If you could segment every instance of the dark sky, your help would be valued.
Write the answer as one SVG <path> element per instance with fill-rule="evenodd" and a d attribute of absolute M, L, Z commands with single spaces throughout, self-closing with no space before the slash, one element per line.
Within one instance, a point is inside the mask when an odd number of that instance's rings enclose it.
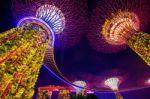
<path fill-rule="evenodd" d="M 118 53 L 110 54 L 105 54 L 98 52 L 97 52 L 90 47 L 86 38 L 86 35 L 84 35 L 79 43 L 80 44 L 75 45 L 75 46 L 65 50 L 57 50 L 55 51 L 56 61 L 60 69 L 64 74 L 66 76 L 71 80 L 75 80 L 82 79 L 90 83 L 91 84 L 91 88 L 95 88 L 99 91 L 99 86 L 103 87 L 99 85 L 99 82 L 95 83 L 97 84 L 92 86 L 93 82 L 90 82 L 90 78 L 95 77 L 100 77 L 96 80 L 98 81 L 103 79 L 101 78 L 105 78 L 107 72 L 110 75 L 112 70 L 116 70 L 119 71 L 119 74 L 123 74 L 128 75 L 128 77 L 124 83 L 120 86 L 122 90 L 123 89 L 142 87 L 137 84 L 136 84 L 138 80 L 144 79 L 145 75 L 146 74 L 144 73 L 149 74 L 150 68 L 144 63 L 140 57 L 135 54 L 132 50 L 128 48 L 127 50 Z M 11 0 L 0 0 L 0 32 L 2 32 L 7 30 L 13 27 L 15 27 L 13 17 L 12 19 L 11 10 Z M 40 76 L 37 83 L 37 86 L 40 86 L 52 84 L 63 84 L 62 82 L 57 79 L 43 67 L 42 68 L 40 74 Z M 124 99 L 150 99 L 148 93 L 150 89 L 142 89 L 143 93 L 139 91 L 131 92 L 132 93 L 126 92 L 122 94 L 124 94 L 126 98 Z M 92 8 L 94 8 L 98 0 L 87 0 L 88 2 L 88 7 L 89 15 L 92 11 Z M 148 96 L 144 98 L 143 97 L 143 96 Z M 148 28 L 147 33 L 149 30 Z M 88 77 L 85 76 L 88 75 Z"/>
<path fill-rule="evenodd" d="M 1 0 L 0 3 L 0 30 L 1 32 L 6 30 L 12 27 L 13 27 L 13 19 L 11 15 L 11 2 L 10 1 L 12 0 Z"/>

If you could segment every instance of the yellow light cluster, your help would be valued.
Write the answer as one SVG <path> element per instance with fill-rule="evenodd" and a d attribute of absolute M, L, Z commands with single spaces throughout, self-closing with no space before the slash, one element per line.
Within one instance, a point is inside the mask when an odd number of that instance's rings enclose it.
<path fill-rule="evenodd" d="M 131 32 L 139 30 L 139 22 L 138 18 L 134 13 L 126 11 L 119 11 L 116 13 L 112 13 L 111 17 L 107 18 L 105 21 L 104 25 L 102 27 L 102 31 L 101 31 L 103 36 L 105 39 L 107 43 L 114 45 L 119 45 L 126 44 L 126 40 L 130 34 Z"/>
<path fill-rule="evenodd" d="M 0 40 L 1 44 L 0 49 L 0 92 L 0 98 L 3 99 L 23 99 L 21 98 L 31 99 L 34 93 L 34 89 L 35 83 L 37 79 L 39 72 L 45 53 L 46 49 L 48 45 L 49 40 L 45 40 L 44 35 L 45 37 L 45 32 L 43 29 L 37 28 L 32 28 L 24 26 L 22 26 L 24 27 L 8 30 L 5 35 L 5 32 L 0 35 Z"/>
<path fill-rule="evenodd" d="M 148 65 L 150 66 L 150 35 L 146 33 L 142 32 L 138 32 L 140 33 L 137 33 L 131 37 L 128 41 L 128 43 L 129 47 L 141 57 L 147 64 Z"/>

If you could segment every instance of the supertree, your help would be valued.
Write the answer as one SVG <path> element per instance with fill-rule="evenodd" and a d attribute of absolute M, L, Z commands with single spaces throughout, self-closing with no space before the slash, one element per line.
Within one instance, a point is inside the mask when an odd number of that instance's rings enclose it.
<path fill-rule="evenodd" d="M 36 14 L 38 18 L 42 18 L 43 20 L 47 21 L 53 30 L 55 34 L 56 40 L 55 40 L 56 42 L 55 47 L 59 49 L 68 48 L 72 46 L 73 46 L 79 42 L 82 35 L 86 32 L 87 22 L 87 13 L 86 0 L 24 0 L 24 2 L 21 0 L 12 0 L 12 9 L 13 15 L 15 20 L 18 20 L 24 17 L 25 16 L 35 16 L 35 14 Z M 43 6 L 41 5 L 46 5 L 44 6 L 40 8 L 38 7 Z M 49 6 L 48 6 L 45 4 L 49 4 Z M 47 16 L 48 15 L 50 16 Z"/>
<path fill-rule="evenodd" d="M 140 31 L 145 31 L 148 25 L 148 21 L 150 18 L 149 12 L 150 12 L 149 6 L 150 4 L 149 0 L 101 0 L 101 1 L 97 3 L 97 7 L 93 10 L 93 14 L 91 17 L 91 22 L 88 37 L 89 42 L 92 47 L 93 48 L 100 52 L 108 53 L 112 53 L 121 51 L 127 48 L 128 42 L 126 38 L 126 36 L 131 36 L 132 32 L 134 34 Z"/>
<path fill-rule="evenodd" d="M 104 82 L 104 84 L 110 88 L 111 90 L 115 91 L 116 99 L 123 99 L 123 98 L 119 92 L 119 90 L 120 78 L 118 77 L 113 77 L 106 79 Z"/>
<path fill-rule="evenodd" d="M 111 89 L 114 93 L 116 97 L 116 99 L 123 99 L 123 97 L 120 92 L 121 92 L 124 90 L 120 88 L 120 86 L 128 77 L 128 73 L 125 71 L 123 71 L 118 69 L 114 69 L 110 71 L 107 71 L 101 74 L 101 81 L 103 81 L 99 84 L 102 86 L 106 88 L 107 88 Z M 110 92 L 108 90 L 105 91 Z"/>
<path fill-rule="evenodd" d="M 51 28 L 55 35 L 54 38 L 55 44 L 55 48 L 67 48 L 72 46 L 79 41 L 82 34 L 85 29 L 86 25 L 87 25 L 85 17 L 86 15 L 86 4 L 85 0 L 80 1 L 80 0 L 37 0 L 27 0 L 24 2 L 19 1 L 21 0 L 12 0 L 12 10 L 14 18 L 17 20 L 25 16 L 36 16 L 36 17 L 41 19 L 47 23 Z M 54 46 L 52 47 L 49 46 L 47 49 L 44 59 L 44 63 L 43 64 L 60 76 L 66 79 L 67 79 L 60 71 L 58 67 L 55 62 L 54 51 Z"/>
<path fill-rule="evenodd" d="M 72 83 L 76 86 L 72 86 L 74 87 L 76 91 L 76 95 L 80 95 L 80 94 L 84 95 L 85 93 L 86 85 L 87 85 L 85 81 L 75 81 Z"/>
<path fill-rule="evenodd" d="M 106 82 L 105 80 L 104 84 L 109 87 L 113 90 L 118 90 L 119 82 L 119 78 L 117 77 L 114 77 L 106 79 Z"/>
<path fill-rule="evenodd" d="M 150 65 L 150 35 L 146 33 L 139 31 L 144 31 L 144 29 L 148 26 L 149 14 L 150 11 L 148 5 L 149 7 L 150 3 L 148 0 L 142 0 L 144 1 L 138 0 L 121 0 L 123 1 L 117 0 L 110 0 L 109 2 L 106 0 L 102 0 L 102 1 L 96 10 L 95 14 L 97 15 L 93 16 L 92 25 L 92 29 L 93 27 L 96 31 L 96 32 L 92 30 L 93 33 L 89 33 L 89 42 L 90 40 L 92 46 L 96 48 L 97 50 L 105 52 L 117 52 L 124 49 L 127 45 L 134 51 L 149 65 Z M 136 4 L 136 6 L 133 5 Z M 102 10 L 105 9 L 107 10 Z"/>
<path fill-rule="evenodd" d="M 14 28 L 0 34 L 0 84 L 0 98 L 3 99 L 20 99 L 22 98 L 31 99 L 34 93 L 34 88 L 39 72 L 40 69 L 42 65 L 42 61 L 43 61 L 47 46 L 48 47 L 52 43 L 51 39 L 52 40 L 50 28 L 45 22 L 40 19 L 39 19 L 32 17 L 26 17 L 19 21 L 17 28 Z"/>
<path fill-rule="evenodd" d="M 66 77 L 60 72 L 55 62 L 54 55 L 54 43 L 55 39 L 54 32 L 60 33 L 63 29 L 63 25 L 65 25 L 64 20 L 59 20 L 59 19 L 52 24 L 53 20 L 58 18 L 61 13 L 61 11 L 53 5 L 49 5 L 45 4 L 47 5 L 43 5 L 37 9 L 36 15 L 33 16 L 35 17 L 30 17 L 32 16 L 22 18 L 17 24 L 17 28 L 12 31 L 13 29 L 9 31 L 7 32 L 9 33 L 3 33 L 1 41 L 2 44 L 0 52 L 5 54 L 2 57 L 0 61 L 4 69 L 1 70 L 1 76 L 2 78 L 0 87 L 2 89 L 0 94 L 2 98 L 6 98 L 4 97 L 10 98 L 14 97 L 15 94 L 15 98 L 19 98 L 23 97 L 30 98 L 32 97 L 34 93 L 34 89 L 33 89 L 38 76 L 38 73 L 42 64 L 43 58 L 44 60 L 43 66 L 44 65 L 45 65 L 60 76 L 64 79 L 68 81 Z M 5 70 L 8 66 L 9 65 L 11 65 L 18 66 L 14 69 L 12 71 L 17 71 L 17 73 L 9 74 L 8 72 L 10 71 L 5 71 Z M 17 43 L 14 42 L 23 42 L 22 45 L 26 47 L 24 50 L 28 51 L 27 49 L 29 48 L 29 52 L 26 53 L 22 52 L 19 53 L 20 49 L 16 47 L 22 46 Z M 45 39 L 45 41 L 41 49 L 38 47 L 37 49 L 43 50 L 39 52 L 41 53 L 36 52 L 36 44 L 34 45 L 34 43 L 36 43 L 40 46 L 40 45 Z M 9 44 L 7 41 L 8 38 L 8 41 L 13 41 L 10 44 L 10 46 L 14 46 L 15 50 L 15 52 L 14 49 L 9 51 L 9 46 L 8 48 Z M 9 59 L 10 55 L 15 57 L 15 60 L 17 60 L 17 62 L 12 61 L 14 60 L 10 60 Z M 26 57 L 21 54 L 27 55 L 27 59 L 31 61 L 21 61 L 22 59 L 26 59 Z M 52 16 L 52 19 L 48 19 L 47 20 L 48 16 Z M 16 55 L 11 52 L 14 52 L 20 55 L 14 56 Z M 28 44 L 31 46 L 26 46 L 28 45 L 27 41 L 32 41 Z M 3 62 L 7 62 L 7 60 L 9 60 L 8 64 L 3 63 Z M 37 65 L 37 69 L 33 68 L 36 64 Z M 47 8 L 46 13 L 43 9 Z M 37 41 L 31 39 L 35 37 L 38 37 L 34 39 Z M 52 10 L 52 9 L 56 9 L 56 12 Z M 21 38 L 16 38 L 16 36 L 18 36 Z M 4 72 L 7 74 L 3 76 Z M 28 66 L 29 65 L 29 69 L 26 69 Z M 34 70 L 35 72 L 35 78 L 34 75 Z M 56 16 L 54 18 L 53 14 L 54 15 Z M 33 40 L 35 42 L 33 43 L 32 43 Z M 31 50 L 31 56 L 30 53 L 29 53 Z M 6 83 L 7 84 L 2 84 L 2 83 Z M 32 36 L 32 32 L 34 33 Z M 22 35 L 21 37 L 18 35 Z M 17 70 L 18 68 L 19 72 Z M 11 84 L 14 83 L 14 85 Z M 54 26 L 57 25 L 56 27 Z M 29 37 L 31 38 L 26 38 Z M 33 64 L 32 62 L 33 59 Z M 8 53 L 7 52 L 8 49 Z"/>
<path fill-rule="evenodd" d="M 34 17 L 26 17 L 22 19 L 18 22 L 17 26 L 18 28 L 24 24 L 33 23 L 34 24 L 35 23 L 40 26 L 44 26 L 44 25 L 40 23 L 42 23 L 46 24 L 44 28 L 45 28 L 50 35 L 49 36 L 50 40 L 49 45 L 46 49 L 45 55 L 44 56 L 43 65 L 48 67 L 49 68 L 54 72 L 62 77 L 66 79 L 60 71 L 56 63 L 55 64 L 54 51 L 54 45 L 55 39 L 53 31 L 49 25 L 44 21 L 41 19 Z"/>

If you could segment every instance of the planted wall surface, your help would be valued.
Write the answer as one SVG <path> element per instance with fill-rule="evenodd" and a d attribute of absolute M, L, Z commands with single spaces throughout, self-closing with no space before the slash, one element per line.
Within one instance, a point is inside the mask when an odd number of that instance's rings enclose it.
<path fill-rule="evenodd" d="M 128 44 L 132 50 L 138 54 L 150 67 L 150 35 L 146 33 L 142 32 L 138 33 L 137 33 L 131 37 L 128 41 Z"/>
<path fill-rule="evenodd" d="M 0 81 L 0 95 L 1 99 L 31 99 L 34 94 L 34 87 L 39 73 L 46 49 L 48 45 L 48 40 L 46 39 L 44 34 L 45 32 L 44 30 L 38 27 L 36 27 L 24 26 L 20 28 L 16 28 L 12 29 L 0 34 Z"/>

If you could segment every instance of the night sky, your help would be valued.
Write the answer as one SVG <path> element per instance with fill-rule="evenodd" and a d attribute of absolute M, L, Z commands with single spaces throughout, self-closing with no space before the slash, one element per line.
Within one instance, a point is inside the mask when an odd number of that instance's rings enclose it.
<path fill-rule="evenodd" d="M 147 66 L 138 55 L 135 54 L 132 50 L 128 48 L 125 50 L 117 53 L 111 54 L 106 54 L 98 52 L 97 52 L 89 46 L 88 41 L 86 35 L 84 35 L 78 44 L 70 48 L 63 50 L 55 50 L 55 56 L 56 62 L 58 65 L 63 74 L 67 77 L 72 81 L 77 80 L 84 80 L 89 83 L 90 88 L 95 89 L 98 91 L 103 91 L 107 90 L 101 85 L 103 79 L 109 75 L 113 74 L 116 75 L 122 76 L 126 78 L 124 82 L 120 85 L 120 89 L 124 90 L 125 89 L 133 89 L 141 87 L 144 87 L 144 85 L 139 83 L 140 81 L 145 79 L 149 77 L 150 75 L 150 67 Z M 11 0 L 0 0 L 0 32 L 2 32 L 14 27 L 15 27 L 15 23 L 13 17 L 12 19 L 11 10 Z M 41 69 L 39 78 L 36 87 L 43 86 L 52 84 L 57 85 L 67 85 L 58 79 L 53 75 L 44 67 L 41 68 Z M 150 88 L 145 88 L 147 89 L 143 89 L 135 91 L 130 91 L 124 92 L 122 93 L 124 98 L 125 99 L 150 99 Z M 92 8 L 94 8 L 98 0 L 87 0 L 88 2 L 88 11 L 90 15 L 92 12 Z M 96 93 L 100 96 L 106 97 L 101 99 L 114 99 L 113 93 L 112 95 L 110 92 L 110 97 L 112 96 L 112 98 L 108 98 L 107 97 L 108 94 L 104 93 Z M 150 28 L 145 32 L 150 32 Z M 112 72 L 117 70 L 117 73 Z"/>

